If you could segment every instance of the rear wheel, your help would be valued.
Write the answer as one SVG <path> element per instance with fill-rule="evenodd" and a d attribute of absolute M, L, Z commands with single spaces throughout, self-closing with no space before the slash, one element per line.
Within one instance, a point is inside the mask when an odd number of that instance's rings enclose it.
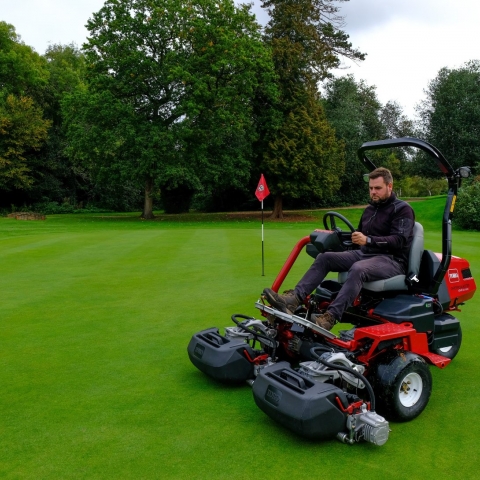
<path fill-rule="evenodd" d="M 409 421 L 417 417 L 426 407 L 430 397 L 432 386 L 432 377 L 428 366 L 422 358 L 409 352 L 393 357 L 391 361 L 379 364 L 376 371 L 374 386 L 377 402 L 377 410 L 387 418 L 400 421 Z"/>

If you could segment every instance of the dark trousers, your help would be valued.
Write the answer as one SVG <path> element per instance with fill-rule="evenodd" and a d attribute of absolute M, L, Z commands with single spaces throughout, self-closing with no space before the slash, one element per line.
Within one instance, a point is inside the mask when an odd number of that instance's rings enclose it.
<path fill-rule="evenodd" d="M 405 273 L 403 266 L 388 255 L 366 255 L 358 250 L 343 252 L 329 252 L 318 255 L 312 265 L 302 278 L 295 288 L 295 292 L 299 298 L 303 299 L 313 291 L 324 279 L 329 272 L 348 272 L 348 277 L 337 296 L 328 308 L 337 320 L 340 320 L 345 309 L 352 305 L 361 290 L 363 283 L 388 278 Z"/>

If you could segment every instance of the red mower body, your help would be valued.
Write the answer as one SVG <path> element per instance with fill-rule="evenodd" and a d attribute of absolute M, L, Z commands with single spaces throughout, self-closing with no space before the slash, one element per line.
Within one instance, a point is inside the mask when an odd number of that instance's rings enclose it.
<path fill-rule="evenodd" d="M 448 270 L 445 277 L 447 289 L 450 300 L 448 310 L 457 310 L 457 307 L 472 298 L 476 290 L 476 285 L 470 267 L 469 262 L 463 258 L 452 256 Z M 441 260 L 441 254 L 436 254 L 440 262 Z"/>

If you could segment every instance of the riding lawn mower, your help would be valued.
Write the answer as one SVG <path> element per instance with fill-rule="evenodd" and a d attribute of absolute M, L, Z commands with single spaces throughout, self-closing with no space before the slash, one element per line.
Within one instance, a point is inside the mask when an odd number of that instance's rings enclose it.
<path fill-rule="evenodd" d="M 476 287 L 468 261 L 452 255 L 452 221 L 457 194 L 462 180 L 471 174 L 468 166 L 454 170 L 437 148 L 417 138 L 406 137 L 364 143 L 358 151 L 359 158 L 369 172 L 376 168 L 365 152 L 372 150 L 401 147 L 415 147 L 425 152 L 433 159 L 449 184 L 442 224 L 442 254 L 424 249 L 422 224 L 415 224 L 406 275 L 365 283 L 360 294 L 339 320 L 350 327 L 335 334 L 311 322 L 311 314 L 323 313 L 336 296 L 349 272 L 339 272 L 337 280 L 325 279 L 293 314 L 282 312 L 267 304 L 263 296 L 254 304 L 261 314 L 261 319 L 239 314 L 232 315 L 234 326 L 226 327 L 223 336 L 216 327 L 200 331 L 193 336 L 188 346 L 189 359 L 198 369 L 219 382 L 232 384 L 245 382 L 251 385 L 255 404 L 270 417 L 287 428 L 306 438 L 323 440 L 335 437 L 348 445 L 364 440 L 380 446 L 387 442 L 390 430 L 389 420 L 408 421 L 417 417 L 426 407 L 432 390 L 432 377 L 429 364 L 443 369 L 455 358 L 461 346 L 462 334 L 460 322 L 453 314 L 460 306 L 473 297 Z M 323 217 L 323 229 L 316 230 L 296 244 L 271 287 L 277 292 L 303 248 L 313 258 L 327 251 L 344 251 L 358 247 L 351 242 L 351 234 L 356 228 L 338 212 L 329 211 Z M 349 230 L 345 231 L 337 226 L 337 219 L 346 224 Z"/>

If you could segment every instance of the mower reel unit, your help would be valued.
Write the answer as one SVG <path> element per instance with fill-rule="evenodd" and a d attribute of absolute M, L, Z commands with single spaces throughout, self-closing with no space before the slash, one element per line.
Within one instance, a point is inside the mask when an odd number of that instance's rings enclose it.
<path fill-rule="evenodd" d="M 188 346 L 189 359 L 198 369 L 217 381 L 230 384 L 247 383 L 251 385 L 256 405 L 278 423 L 306 438 L 321 439 L 337 438 L 347 444 L 365 441 L 382 446 L 388 439 L 390 430 L 388 420 L 408 421 L 417 417 L 427 406 L 433 386 L 429 365 L 444 369 L 460 350 L 462 336 L 460 322 L 451 312 L 458 311 L 460 306 L 473 297 L 476 287 L 468 261 L 452 255 L 452 221 L 455 203 L 461 180 L 471 173 L 466 166 L 455 171 L 440 152 L 430 144 L 415 138 L 406 137 L 364 143 L 358 151 L 359 159 L 370 172 L 376 168 L 364 153 L 370 150 L 400 147 L 417 147 L 433 158 L 448 182 L 448 192 L 442 222 L 442 254 L 423 249 L 423 226 L 415 224 L 407 274 L 385 280 L 365 283 L 353 305 L 344 312 L 341 322 L 350 326 L 336 335 L 310 321 L 312 313 L 323 313 L 336 296 L 346 278 L 347 272 L 338 273 L 338 280 L 324 280 L 293 314 L 278 311 L 260 298 L 255 305 L 263 319 L 238 314 L 232 315 L 233 327 L 226 327 L 223 336 L 216 327 L 207 329 L 194 334 Z M 313 258 L 327 251 L 343 251 L 358 247 L 351 242 L 351 234 L 356 228 L 338 212 L 327 212 L 323 218 L 324 229 L 314 231 L 296 244 L 274 282 L 271 288 L 277 292 L 303 248 Z M 347 232 L 337 226 L 337 220 L 348 226 Z"/>

